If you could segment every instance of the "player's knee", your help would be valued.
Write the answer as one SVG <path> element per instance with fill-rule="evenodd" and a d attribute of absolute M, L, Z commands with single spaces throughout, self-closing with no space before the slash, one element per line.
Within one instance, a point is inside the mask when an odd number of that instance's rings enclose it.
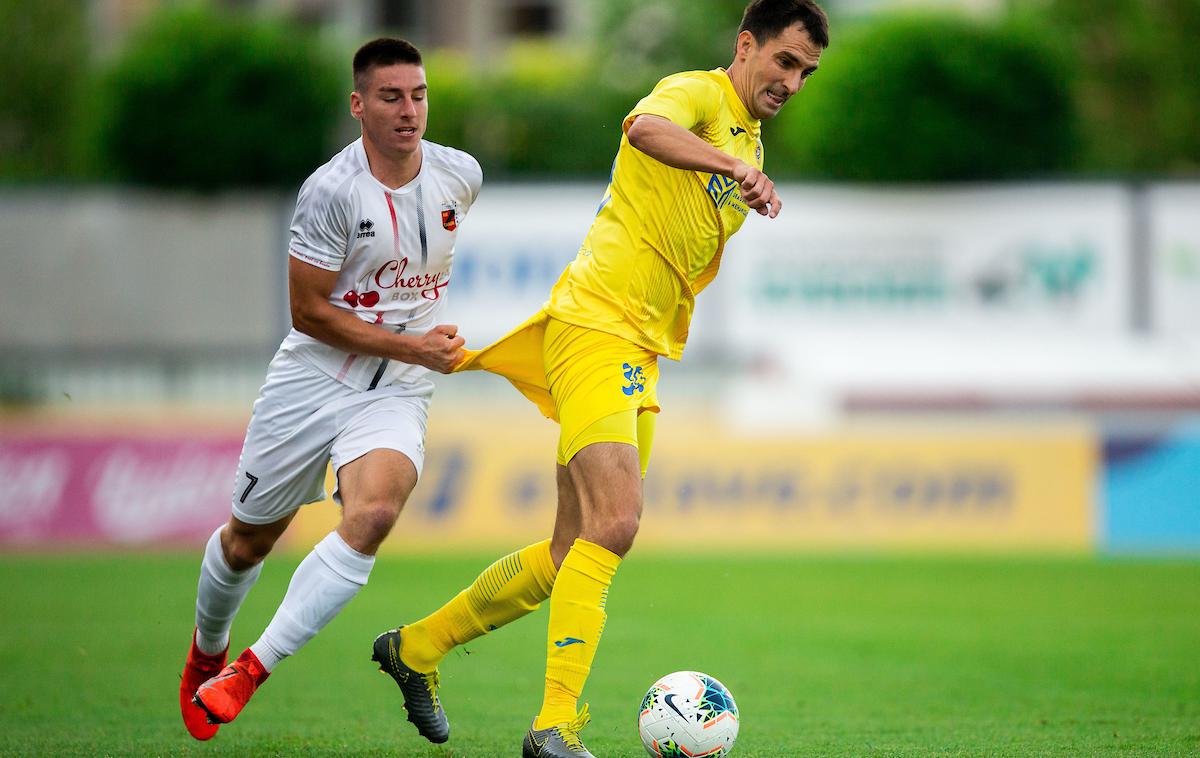
<path fill-rule="evenodd" d="M 640 516 L 636 513 L 632 513 L 619 520 L 616 524 L 616 537 L 618 541 L 618 550 L 612 551 L 623 557 L 632 547 L 635 538 L 638 532 L 640 524 Z"/>
<path fill-rule="evenodd" d="M 230 567 L 236 571 L 244 571 L 260 564 L 271 551 L 277 538 L 276 534 L 262 533 L 242 533 L 232 532 L 229 541 L 225 546 L 225 557 Z"/>
<path fill-rule="evenodd" d="M 353 532 L 368 542 L 377 543 L 386 538 L 397 521 L 401 508 L 399 503 L 387 501 L 382 501 L 371 503 L 367 503 L 355 509 L 355 513 L 347 518 L 353 522 Z"/>
<path fill-rule="evenodd" d="M 640 525 L 640 519 L 638 513 L 628 513 L 611 519 L 605 524 L 597 543 L 619 556 L 625 556 L 632 547 Z"/>

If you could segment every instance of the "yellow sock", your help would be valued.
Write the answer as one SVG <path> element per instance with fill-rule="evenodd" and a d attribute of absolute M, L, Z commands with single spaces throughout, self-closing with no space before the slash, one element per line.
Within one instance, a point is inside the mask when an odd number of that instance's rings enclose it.
<path fill-rule="evenodd" d="M 478 576 L 472 584 L 431 615 L 403 628 L 401 658 L 406 665 L 422 673 L 432 672 L 450 650 L 536 610 L 552 591 L 557 571 L 550 553 L 550 540 L 545 540 L 499 559 Z"/>
<path fill-rule="evenodd" d="M 576 714 L 577 704 L 587 678 L 606 620 L 605 606 L 610 583 L 621 561 L 617 555 L 598 545 L 581 539 L 576 539 L 561 566 L 550 599 L 550 615 L 548 631 L 546 678 L 543 705 L 534 725 L 534 729 L 543 729 L 572 720 Z"/>

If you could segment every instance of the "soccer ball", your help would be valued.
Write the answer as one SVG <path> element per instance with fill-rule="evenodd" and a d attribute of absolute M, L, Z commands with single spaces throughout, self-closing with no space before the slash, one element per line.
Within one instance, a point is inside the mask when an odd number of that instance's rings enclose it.
<path fill-rule="evenodd" d="M 664 676 L 652 685 L 642 701 L 638 721 L 640 737 L 649 755 L 658 758 L 721 758 L 730 752 L 738 734 L 740 716 L 730 692 L 716 679 L 700 672 L 682 671 Z"/>

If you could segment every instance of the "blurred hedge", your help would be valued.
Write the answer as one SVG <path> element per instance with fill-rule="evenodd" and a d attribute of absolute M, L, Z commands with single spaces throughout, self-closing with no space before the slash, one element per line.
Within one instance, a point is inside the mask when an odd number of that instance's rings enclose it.
<path fill-rule="evenodd" d="M 768 169 L 776 178 L 872 181 L 954 181 L 1056 176 L 1071 172 L 1188 172 L 1200 167 L 1200 51 L 1188 34 L 1200 24 L 1200 0 L 1010 0 L 1022 24 L 938 15 L 886 15 L 832 20 L 832 45 L 807 89 L 764 129 Z M 61 175 L 69 151 L 58 149 L 91 128 L 95 152 L 114 178 L 162 186 L 210 189 L 236 185 L 293 187 L 357 129 L 347 112 L 350 48 L 331 57 L 312 36 L 280 23 L 193 9 L 164 12 L 136 34 L 117 62 L 104 69 L 81 118 L 74 118 L 70 65 L 82 35 L 78 21 L 51 44 L 37 44 L 47 36 L 3 34 L 30 63 L 2 70 L 12 84 L 0 110 L 1 175 L 17 166 L 35 176 Z M 597 5 L 596 42 L 572 47 L 519 43 L 480 70 L 458 54 L 426 50 L 431 103 L 429 137 L 477 155 L 490 179 L 606 176 L 618 144 L 620 120 L 660 77 L 680 70 L 728 65 L 743 0 L 610 0 Z M 42 14 L 63 13 L 73 4 L 50 0 L 36 5 Z M 20 28 L 23 19 L 0 17 Z"/>
<path fill-rule="evenodd" d="M 951 16 L 905 15 L 877 17 L 847 28 L 835 23 L 834 42 L 809 87 L 764 129 L 768 171 L 777 178 L 842 179 L 865 181 L 954 181 L 1053 176 L 1069 169 L 1078 154 L 1076 121 L 1069 89 L 1068 67 L 1044 42 L 1016 28 Z M 621 55 L 607 49 L 608 57 L 537 46 L 518 47 L 487 71 L 473 74 L 467 66 L 431 58 L 427 67 L 431 83 L 431 139 L 444 138 L 476 154 L 492 176 L 605 175 L 618 146 L 620 119 L 664 75 L 687 68 L 710 68 L 730 62 L 740 4 L 729 0 L 696 0 L 701 6 L 672 12 L 670 0 L 643 3 L 615 0 L 602 16 L 601 37 L 620 47 Z M 453 107 L 445 109 L 437 93 L 452 90 Z M 732 19 L 726 28 L 708 21 L 716 16 Z"/>
<path fill-rule="evenodd" d="M 1077 154 L 1077 128 L 1069 88 L 1069 69 L 1045 44 L 1027 34 L 989 22 L 944 15 L 908 14 L 876 18 L 843 31 L 823 57 L 821 67 L 800 95 L 764 131 L 767 154 L 776 174 L 810 178 L 883 182 L 953 181 L 1040 177 L 1061 174 L 1071 167 Z"/>
<path fill-rule="evenodd" d="M 85 10 L 77 0 L 40 0 L 34 3 L 22 3 L 10 0 L 0 3 L 0 79 L 4 83 L 0 90 L 0 179 L 39 180 L 69 178 L 80 173 L 74 162 L 79 124 L 83 116 L 79 104 L 81 85 L 88 71 L 89 53 L 85 30 Z"/>
<path fill-rule="evenodd" d="M 708 69 L 726 65 L 732 60 L 737 32 L 747 0 L 606 0 L 593 4 L 598 30 L 596 41 L 605 54 L 597 71 L 604 82 L 616 84 L 630 80 L 655 82 L 667 74 L 685 70 Z"/>
<path fill-rule="evenodd" d="M 350 80 L 310 34 L 282 23 L 193 8 L 159 13 L 135 35 L 119 59 L 101 75 L 97 93 L 99 114 L 98 149 L 119 178 L 147 184 L 207 190 L 233 186 L 294 186 L 329 157 L 335 123 L 344 110 Z"/>
<path fill-rule="evenodd" d="M 464 149 L 477 157 L 491 178 L 520 177 L 524 178 L 606 176 L 621 139 L 620 122 L 652 84 L 627 83 L 623 86 L 602 86 L 596 82 L 596 62 L 588 53 L 539 44 L 517 44 L 488 70 L 481 73 L 470 68 L 461 58 L 445 54 L 426 55 L 426 71 L 430 87 L 429 139 Z"/>
<path fill-rule="evenodd" d="M 1078 62 L 1072 91 L 1083 118 L 1085 150 L 1078 168 L 1087 173 L 1139 175 L 1196 175 L 1200 170 L 1200 46 L 1196 39 L 1200 29 L 1200 0 L 1013 0 L 1021 20 L 1061 46 L 1065 54 Z"/>

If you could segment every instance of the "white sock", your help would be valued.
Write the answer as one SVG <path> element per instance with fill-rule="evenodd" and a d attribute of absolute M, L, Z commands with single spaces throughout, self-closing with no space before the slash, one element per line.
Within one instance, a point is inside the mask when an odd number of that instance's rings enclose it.
<path fill-rule="evenodd" d="M 233 620 L 245 597 L 260 575 L 262 563 L 239 573 L 230 567 L 223 554 L 220 537 L 223 527 L 217 529 L 207 541 L 198 584 L 196 608 L 196 644 L 202 652 L 211 655 L 217 654 L 225 650 L 229 643 L 229 633 Z"/>
<path fill-rule="evenodd" d="M 273 618 L 259 639 L 250 649 L 269 673 L 281 659 L 296 652 L 334 618 L 367 582 L 376 558 L 354 551 L 335 530 L 321 541 L 296 569 L 284 599 Z"/>

